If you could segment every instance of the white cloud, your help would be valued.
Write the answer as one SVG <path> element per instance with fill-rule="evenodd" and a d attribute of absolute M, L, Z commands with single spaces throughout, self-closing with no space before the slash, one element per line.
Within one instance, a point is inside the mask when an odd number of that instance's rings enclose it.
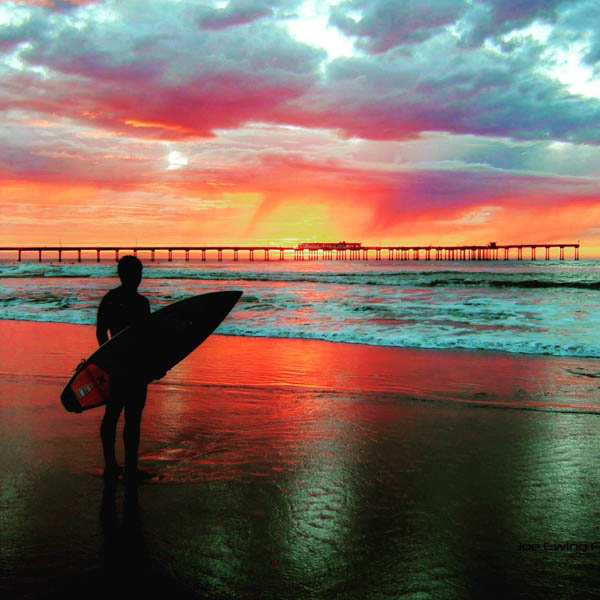
<path fill-rule="evenodd" d="M 298 41 L 326 51 L 329 60 L 341 57 L 347 57 L 357 54 L 352 40 L 340 32 L 338 28 L 329 25 L 330 7 L 337 3 L 327 3 L 320 0 L 305 0 L 299 9 L 297 18 L 291 19 L 286 23 L 289 34 Z"/>

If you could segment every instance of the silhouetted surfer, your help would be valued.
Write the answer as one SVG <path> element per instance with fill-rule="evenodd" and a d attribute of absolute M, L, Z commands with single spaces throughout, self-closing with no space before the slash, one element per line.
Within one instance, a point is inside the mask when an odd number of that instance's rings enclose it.
<path fill-rule="evenodd" d="M 147 389 L 147 380 L 133 375 L 121 378 L 111 378 L 110 397 L 106 405 L 100 431 L 105 463 L 104 478 L 116 478 L 122 471 L 116 460 L 115 449 L 116 431 L 118 420 L 123 409 L 125 413 L 124 437 L 125 457 L 125 474 L 128 479 L 135 481 L 149 478 L 152 475 L 138 469 L 138 452 L 142 414 L 146 399 Z M 123 329 L 144 319 L 150 314 L 149 300 L 137 292 L 142 276 L 143 263 L 133 256 L 125 256 L 118 262 L 118 273 L 122 285 L 109 291 L 100 302 L 97 317 L 97 340 L 100 345 L 118 333 Z"/>

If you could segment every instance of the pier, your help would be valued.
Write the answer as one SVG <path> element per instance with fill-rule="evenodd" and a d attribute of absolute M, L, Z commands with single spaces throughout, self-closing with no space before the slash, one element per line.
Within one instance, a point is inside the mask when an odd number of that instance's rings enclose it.
<path fill-rule="evenodd" d="M 415 261 L 419 260 L 452 261 L 537 260 L 580 260 L 580 243 L 499 244 L 492 242 L 484 245 L 436 246 L 393 245 L 365 245 L 345 242 L 331 243 L 311 243 L 292 246 L 241 246 L 237 245 L 195 246 L 170 245 L 166 246 L 34 246 L 0 246 L 0 255 L 11 254 L 19 262 L 27 259 L 42 262 L 44 258 L 61 262 L 65 259 L 82 262 L 85 254 L 98 262 L 107 255 L 117 261 L 126 253 L 154 261 L 162 258 L 172 262 L 174 258 L 189 261 L 193 258 L 205 261 L 209 258 L 216 258 L 218 262 L 227 259 L 237 261 L 242 257 L 252 261 L 258 259 L 266 261 L 291 259 L 296 261 L 339 260 L 368 260 Z"/>

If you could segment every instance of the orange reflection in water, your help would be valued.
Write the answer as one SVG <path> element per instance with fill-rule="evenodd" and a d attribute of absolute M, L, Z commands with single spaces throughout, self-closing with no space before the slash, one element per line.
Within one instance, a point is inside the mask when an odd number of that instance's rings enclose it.
<path fill-rule="evenodd" d="M 595 368 L 595 361 L 505 354 L 488 352 L 444 351 L 380 347 L 297 339 L 241 338 L 213 336 L 197 351 L 168 374 L 167 381 L 218 385 L 298 389 L 394 395 L 422 400 L 487 401 L 522 404 L 526 401 L 532 403 L 557 402 L 576 399 L 578 392 L 576 383 L 566 370 L 571 366 Z"/>
<path fill-rule="evenodd" d="M 302 340 L 214 336 L 175 368 L 160 382 L 150 386 L 143 428 L 142 459 L 158 468 L 171 481 L 190 481 L 246 475 L 263 476 L 315 457 L 324 457 L 335 449 L 338 456 L 354 452 L 373 433 L 402 421 L 407 428 L 425 413 L 440 411 L 444 405 L 537 410 L 567 410 L 600 412 L 599 403 L 589 393 L 589 379 L 568 374 L 571 368 L 595 368 L 594 361 L 517 356 L 486 353 L 398 349 Z M 0 321 L 0 406 L 5 432 L 17 431 L 32 444 L 48 439 L 73 439 L 73 450 L 52 446 L 59 454 L 74 452 L 69 464 L 99 465 L 100 449 L 97 430 L 103 410 L 92 410 L 79 416 L 65 413 L 58 398 L 77 362 L 96 348 L 93 326 Z"/>

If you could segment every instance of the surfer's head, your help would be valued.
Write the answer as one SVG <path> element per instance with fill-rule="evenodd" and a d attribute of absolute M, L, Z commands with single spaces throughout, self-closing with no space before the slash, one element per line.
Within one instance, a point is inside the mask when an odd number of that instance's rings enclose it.
<path fill-rule="evenodd" d="M 136 256 L 128 255 L 121 258 L 118 263 L 118 274 L 123 286 L 128 289 L 136 290 L 141 282 L 143 266 L 140 260 Z"/>

